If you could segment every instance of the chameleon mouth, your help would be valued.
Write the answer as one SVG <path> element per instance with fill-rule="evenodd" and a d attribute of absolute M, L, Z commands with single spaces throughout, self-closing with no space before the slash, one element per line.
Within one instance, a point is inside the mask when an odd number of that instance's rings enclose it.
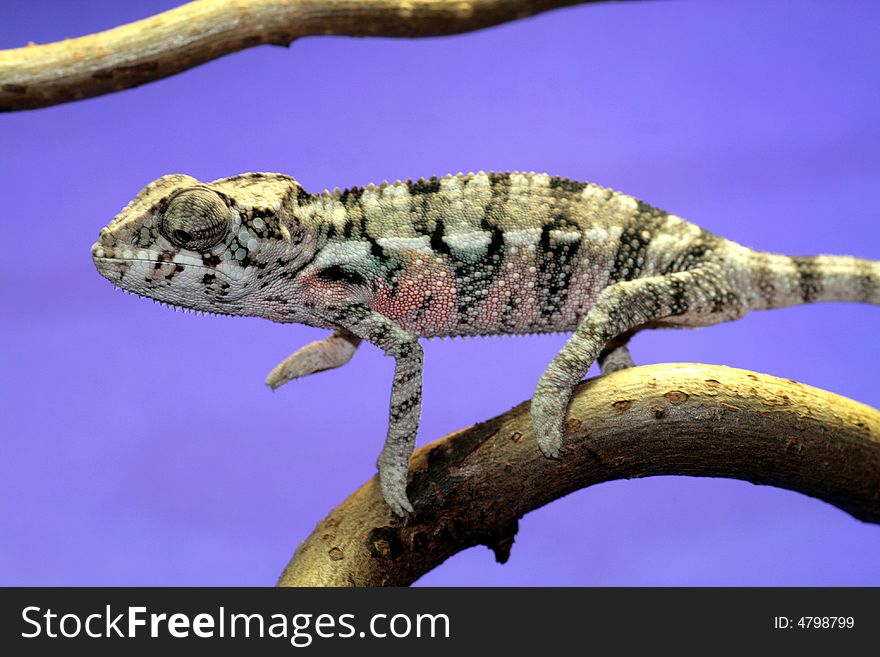
<path fill-rule="evenodd" d="M 165 259 L 158 257 L 150 257 L 150 252 L 141 250 L 137 252 L 127 249 L 118 254 L 114 249 L 105 246 L 97 241 L 91 248 L 91 254 L 96 267 L 103 276 L 105 270 L 119 271 L 118 267 L 114 268 L 113 265 L 130 265 L 134 263 L 146 263 L 154 266 L 158 264 L 164 266 L 190 268 L 212 273 L 228 283 L 234 283 L 232 277 L 217 268 L 208 266 L 192 256 L 178 255 L 172 260 Z"/>
<path fill-rule="evenodd" d="M 121 286 L 126 270 L 122 267 L 133 263 L 157 263 L 159 260 L 137 259 L 125 259 L 95 255 L 93 247 L 93 260 L 98 271 L 101 275 L 113 284 L 114 289 L 127 295 L 142 299 L 148 299 L 155 303 L 179 312 L 208 316 L 231 316 L 235 313 L 224 311 L 221 306 L 207 310 L 202 307 L 193 307 L 179 301 L 167 301 L 136 287 L 125 287 Z M 220 272 L 216 272 L 218 276 L 227 279 L 225 275 Z M 210 269 L 202 266 L 197 267 L 206 271 Z M 213 301 L 218 304 L 218 299 Z"/>

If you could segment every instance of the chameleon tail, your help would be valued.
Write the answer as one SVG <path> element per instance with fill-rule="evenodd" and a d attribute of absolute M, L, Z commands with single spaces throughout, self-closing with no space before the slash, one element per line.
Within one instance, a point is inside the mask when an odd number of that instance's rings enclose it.
<path fill-rule="evenodd" d="M 753 251 L 751 283 L 754 296 L 754 308 L 769 309 L 824 301 L 859 302 L 880 305 L 880 262 L 856 257 L 823 255 L 806 257 L 792 257 Z"/>

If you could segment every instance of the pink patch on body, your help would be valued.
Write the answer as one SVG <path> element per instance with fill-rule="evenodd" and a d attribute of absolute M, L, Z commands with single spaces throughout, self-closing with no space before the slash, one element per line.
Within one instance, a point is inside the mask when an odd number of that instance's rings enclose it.
<path fill-rule="evenodd" d="M 400 255 L 405 264 L 403 269 L 397 272 L 394 281 L 380 281 L 375 298 L 370 305 L 376 311 L 393 320 L 410 333 L 426 337 L 453 334 L 456 322 L 456 296 L 453 271 L 442 258 L 426 253 L 411 251 Z"/>

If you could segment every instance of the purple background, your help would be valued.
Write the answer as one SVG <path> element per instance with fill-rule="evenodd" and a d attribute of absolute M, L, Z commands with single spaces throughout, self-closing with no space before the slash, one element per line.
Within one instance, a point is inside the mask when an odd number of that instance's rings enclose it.
<path fill-rule="evenodd" d="M 296 546 L 333 506 L 373 474 L 385 427 L 392 362 L 366 346 L 346 368 L 290 384 L 273 395 L 261 383 L 270 369 L 299 346 L 324 334 L 317 330 L 256 319 L 191 317 L 116 292 L 93 269 L 88 250 L 99 230 L 144 184 L 163 174 L 182 171 L 207 180 L 253 170 L 286 172 L 311 189 L 481 169 L 544 171 L 618 188 L 749 246 L 794 254 L 837 253 L 879 258 L 877 184 L 880 179 L 880 5 L 875 2 L 654 2 L 576 7 L 469 35 L 416 41 L 312 38 L 281 48 L 251 49 L 139 89 L 42 110 L 0 116 L 0 191 L 3 201 L 0 270 L 0 583 L 34 585 L 272 585 Z M 736 481 L 665 477 L 604 484 L 583 490 L 523 518 L 509 564 L 499 567 L 483 546 L 459 554 L 420 581 L 432 585 L 880 585 L 880 527 L 863 524 L 825 503 L 791 492 Z M 642 333 L 632 347 L 638 362 L 692 361 L 723 364 L 785 376 L 878 406 L 877 307 L 828 304 L 762 313 L 707 330 Z M 565 338 L 549 336 L 427 342 L 422 443 L 499 413 L 530 396 L 538 376 Z M 50 41 L 104 29 L 169 8 L 179 2 L 54 1 L 4 0 L 0 14 L 0 48 Z"/>

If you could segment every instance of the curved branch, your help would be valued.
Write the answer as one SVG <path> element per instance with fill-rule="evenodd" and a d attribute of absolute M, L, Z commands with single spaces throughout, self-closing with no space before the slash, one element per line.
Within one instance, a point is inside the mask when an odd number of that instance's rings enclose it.
<path fill-rule="evenodd" d="M 155 16 L 100 33 L 48 44 L 0 51 L 0 111 L 33 109 L 118 91 L 170 76 L 211 60 L 253 46 L 265 44 L 287 46 L 295 39 L 306 36 L 331 35 L 397 37 L 439 36 L 471 31 L 565 6 L 602 1 L 594 0 L 197 0 Z"/>
<path fill-rule="evenodd" d="M 669 474 L 735 478 L 794 490 L 829 502 L 866 522 L 880 522 L 880 412 L 857 402 L 796 382 L 725 367 L 690 364 L 667 364 L 638 367 L 587 381 L 578 386 L 569 411 L 564 457 L 558 461 L 546 460 L 537 448 L 530 425 L 528 401 L 498 417 L 443 438 L 418 450 L 412 461 L 408 493 L 417 511 L 400 521 L 383 503 L 376 479 L 371 479 L 328 515 L 298 549 L 277 583 L 281 586 L 368 586 L 409 584 L 456 552 L 481 543 L 493 549 L 499 562 L 506 562 L 521 515 L 578 489 L 607 480 Z"/>

